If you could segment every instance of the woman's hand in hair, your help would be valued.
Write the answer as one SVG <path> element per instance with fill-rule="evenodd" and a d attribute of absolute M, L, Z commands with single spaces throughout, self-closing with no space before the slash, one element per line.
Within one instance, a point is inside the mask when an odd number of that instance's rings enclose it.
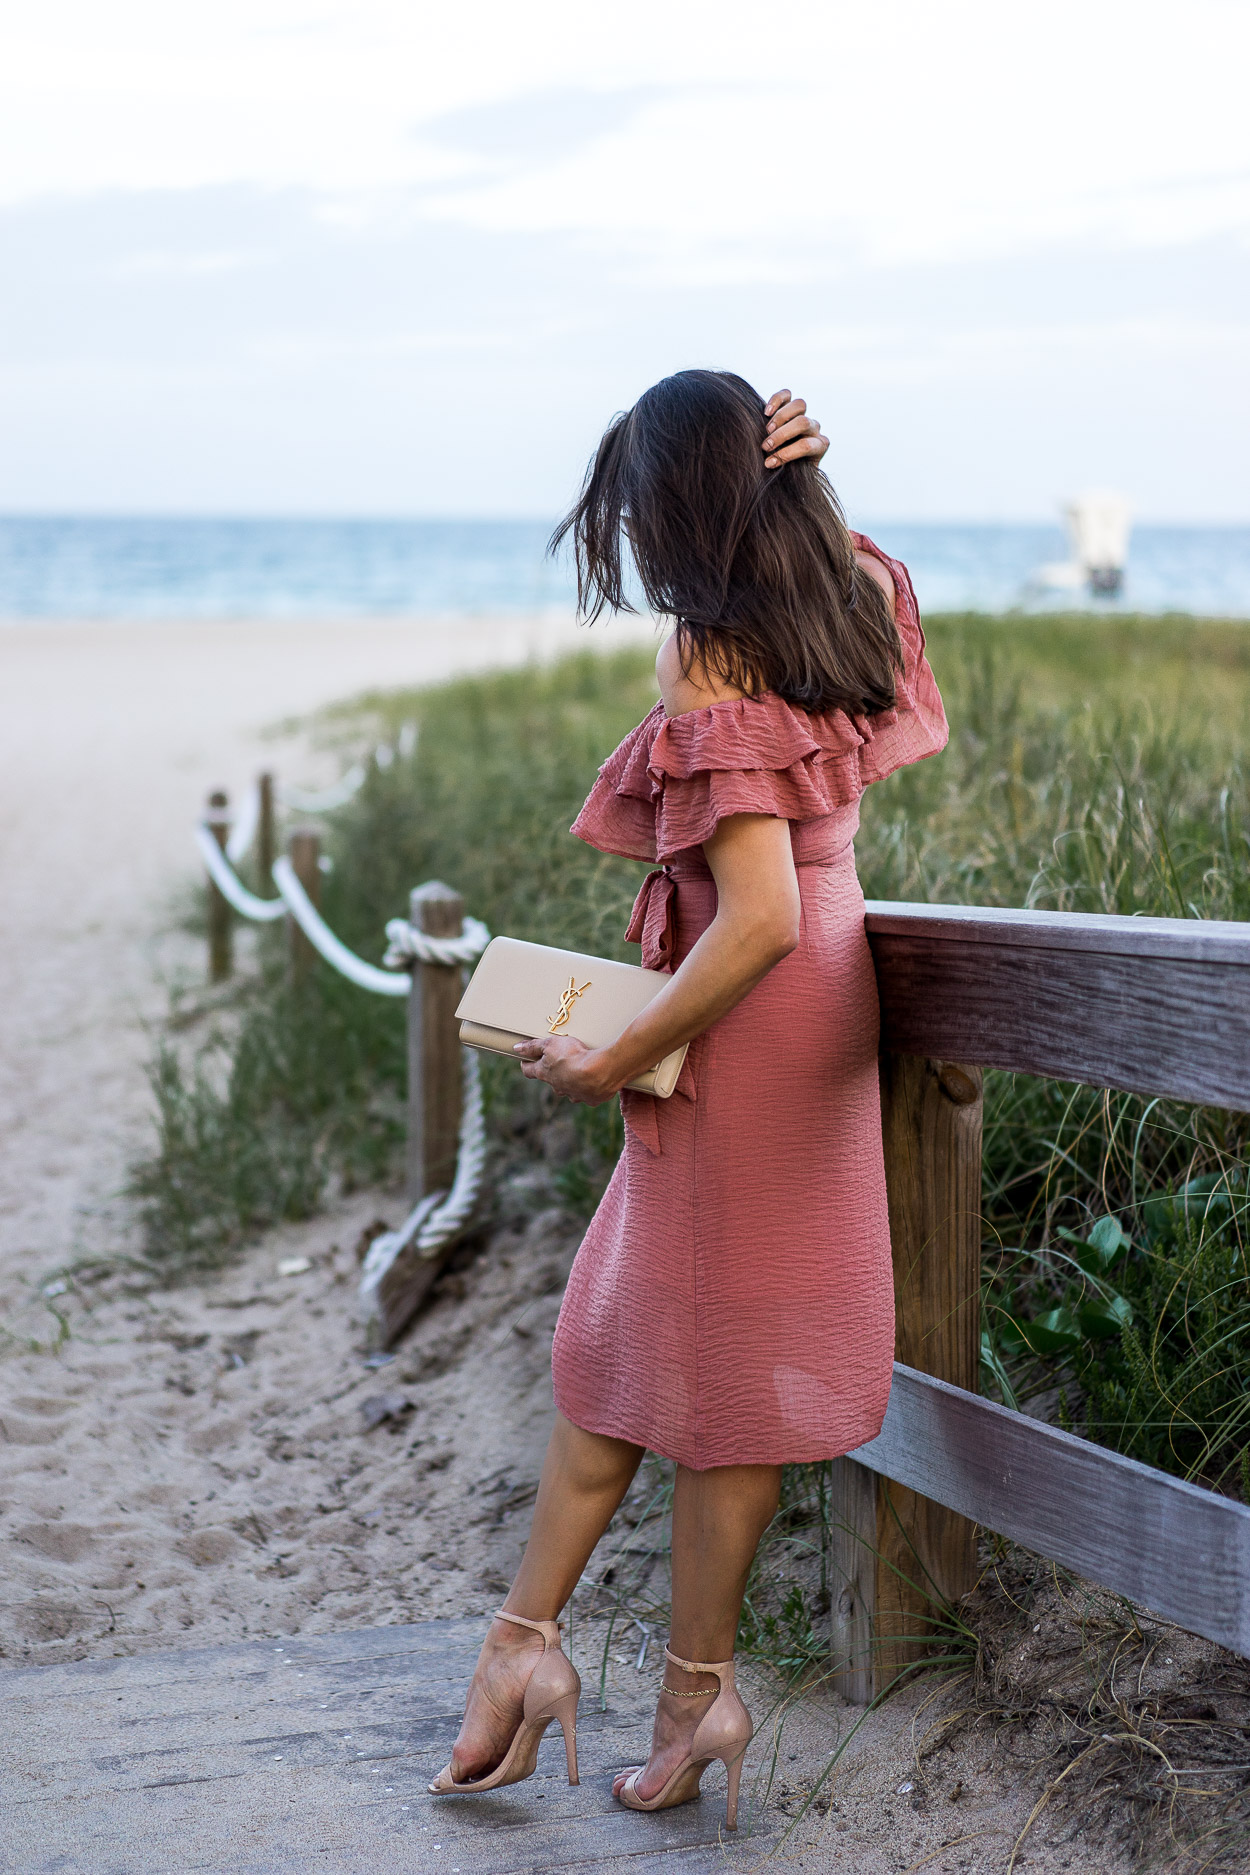
<path fill-rule="evenodd" d="M 818 460 L 826 453 L 830 440 L 821 433 L 819 422 L 806 414 L 807 406 L 802 398 L 792 398 L 788 388 L 772 394 L 765 407 L 766 434 L 762 445 L 766 452 L 765 468 L 775 469 L 785 462 L 806 458 Z"/>

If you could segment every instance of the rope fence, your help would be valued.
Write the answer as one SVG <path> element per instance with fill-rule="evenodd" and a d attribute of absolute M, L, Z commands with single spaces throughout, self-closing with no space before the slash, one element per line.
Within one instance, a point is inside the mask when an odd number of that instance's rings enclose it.
<path fill-rule="evenodd" d="M 270 783 L 270 799 L 298 813 L 314 815 L 331 812 L 348 804 L 360 790 L 368 776 L 368 763 L 359 761 L 352 764 L 337 781 L 319 790 L 305 790 L 285 783 L 279 796 L 272 776 L 263 776 L 247 791 L 231 829 L 226 847 L 227 857 L 236 868 L 254 846 L 266 811 L 266 782 Z M 415 751 L 418 735 L 417 726 L 410 722 L 401 726 L 394 745 L 379 743 L 373 752 L 372 761 L 377 768 L 386 770 L 398 759 L 407 759 Z"/>
<path fill-rule="evenodd" d="M 357 762 L 336 785 L 313 795 L 286 788 L 280 796 L 272 775 L 262 775 L 231 825 L 225 792 L 216 791 L 193 835 L 209 881 L 210 980 L 222 980 L 232 969 L 231 915 L 262 925 L 285 919 L 290 929 L 292 970 L 302 976 L 315 954 L 360 989 L 409 1002 L 408 1183 L 412 1208 L 402 1225 L 375 1238 L 363 1262 L 357 1309 L 373 1345 L 388 1346 L 413 1316 L 449 1253 L 473 1219 L 481 1196 L 487 1153 L 480 1066 L 476 1051 L 461 1047 L 455 1013 L 466 967 L 475 962 L 491 939 L 483 922 L 465 914 L 460 896 L 434 881 L 411 893 L 409 916 L 386 923 L 387 946 L 381 967 L 354 953 L 329 927 L 315 902 L 329 861 L 321 854 L 318 828 L 292 828 L 289 853 L 277 854 L 268 867 L 277 897 L 264 899 L 246 885 L 235 870 L 255 845 L 262 860 L 275 850 L 274 814 L 278 799 L 302 812 L 331 810 L 353 799 L 366 777 L 366 765 Z M 381 769 L 415 748 L 416 728 L 406 725 L 393 748 L 381 744 L 372 758 Z"/>

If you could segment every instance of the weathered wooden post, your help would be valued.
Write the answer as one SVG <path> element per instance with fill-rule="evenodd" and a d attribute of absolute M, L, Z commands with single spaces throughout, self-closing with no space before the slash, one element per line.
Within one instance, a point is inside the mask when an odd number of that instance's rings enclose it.
<path fill-rule="evenodd" d="M 233 953 L 233 924 L 231 907 L 210 876 L 208 883 L 209 981 L 215 983 L 228 979 L 232 973 Z M 227 793 L 216 789 L 209 796 L 205 825 L 224 853 L 230 830 Z"/>
<path fill-rule="evenodd" d="M 455 1013 L 461 994 L 462 966 L 414 961 L 408 1009 L 408 1106 L 407 1177 L 410 1202 L 415 1206 L 450 1189 L 455 1177 L 462 1098 L 462 1053 Z M 389 1348 L 416 1312 L 438 1276 L 455 1242 L 423 1251 L 417 1232 L 404 1246 L 390 1249 L 386 1262 L 367 1276 L 361 1292 L 362 1314 L 370 1344 Z M 463 897 L 440 882 L 430 882 L 411 892 L 409 919 L 413 928 L 435 937 L 459 937 L 464 914 Z"/>
<path fill-rule="evenodd" d="M 450 1187 L 455 1173 L 462 1098 L 462 1057 L 455 1011 L 461 997 L 461 966 L 417 961 L 413 967 L 413 989 L 409 1000 L 407 1178 L 410 1201 Z M 463 896 L 440 882 L 433 880 L 411 891 L 409 919 L 414 928 L 434 937 L 459 937 L 464 917 Z"/>
<path fill-rule="evenodd" d="M 977 1391 L 979 1369 L 982 1082 L 981 1069 L 886 1051 L 881 1058 L 882 1119 L 896 1300 L 896 1359 L 970 1391 Z M 883 1689 L 927 1650 L 933 1630 L 932 1600 L 956 1601 L 975 1582 L 975 1525 L 967 1519 L 845 1458 L 833 1466 L 833 1663 L 841 1690 L 861 1702 Z"/>
<path fill-rule="evenodd" d="M 290 835 L 289 849 L 292 868 L 314 906 L 319 906 L 321 893 L 320 830 L 315 826 L 303 825 L 293 829 Z M 316 964 L 317 952 L 289 912 L 287 917 L 292 973 L 297 980 L 306 978 Z"/>
<path fill-rule="evenodd" d="M 272 869 L 276 855 L 275 778 L 272 772 L 267 771 L 258 775 L 258 818 L 256 840 L 256 862 L 259 892 L 265 897 L 272 889 Z"/>

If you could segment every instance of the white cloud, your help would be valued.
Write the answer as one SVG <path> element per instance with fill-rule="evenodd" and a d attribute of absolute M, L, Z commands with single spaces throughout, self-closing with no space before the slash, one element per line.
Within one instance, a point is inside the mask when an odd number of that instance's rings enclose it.
<path fill-rule="evenodd" d="M 1030 376 L 1039 369 L 1088 368 L 1113 361 L 1117 369 L 1184 365 L 1187 360 L 1201 359 L 1206 370 L 1224 365 L 1250 376 L 1250 322 L 1156 315 L 1091 321 L 978 325 L 949 330 L 902 322 L 855 326 L 822 326 L 794 332 L 790 338 L 797 352 L 822 359 L 831 371 L 862 386 L 875 383 L 892 389 L 949 379 L 1014 380 Z"/>
<path fill-rule="evenodd" d="M 1020 250 L 1074 237 L 1134 243 L 1250 226 L 1250 115 L 1243 106 L 1250 9 L 1234 0 L 965 0 L 783 1 L 763 11 L 753 0 L 640 0 L 627 11 L 545 0 L 523 9 L 494 0 L 448 8 L 380 0 L 316 9 L 285 0 L 222 0 L 212 7 L 150 0 L 43 0 L 0 30 L 0 189 L 11 201 L 50 191 L 199 186 L 236 182 L 343 193 L 409 191 L 424 214 L 489 231 L 567 231 L 623 243 L 637 265 L 657 265 L 679 243 L 689 256 L 758 248 L 770 264 L 782 244 L 889 260 Z"/>
<path fill-rule="evenodd" d="M 460 0 L 109 0 L 9 0 L 0 17 L 0 228 L 6 276 L 0 380 L 0 506 L 553 512 L 564 500 L 604 419 L 662 373 L 692 362 L 730 363 L 769 389 L 783 376 L 806 392 L 839 441 L 834 475 L 860 513 L 1040 513 L 1068 487 L 1111 478 L 1155 514 L 1249 513 L 1250 340 L 1241 318 L 1250 270 L 1250 115 L 1244 104 L 1250 5 L 1232 0 L 640 0 L 612 9 L 578 0 Z"/>
<path fill-rule="evenodd" d="M 268 254 L 243 250 L 216 250 L 184 252 L 171 250 L 131 251 L 118 260 L 112 268 L 113 277 L 120 279 L 211 275 L 229 273 L 271 264 Z"/>

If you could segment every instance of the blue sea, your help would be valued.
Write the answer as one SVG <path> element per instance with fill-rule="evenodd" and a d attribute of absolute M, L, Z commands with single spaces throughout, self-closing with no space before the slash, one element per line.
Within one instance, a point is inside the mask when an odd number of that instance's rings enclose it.
<path fill-rule="evenodd" d="M 467 615 L 567 607 L 575 596 L 571 567 L 545 557 L 548 523 L 517 521 L 0 517 L 0 618 L 142 619 L 319 618 L 379 615 Z M 1040 590 L 1033 579 L 1039 567 L 1069 557 L 1061 526 L 855 521 L 887 551 L 908 563 L 924 610 L 1070 607 L 1081 595 Z M 1116 602 L 1097 601 L 1097 609 L 1250 617 L 1250 527 L 1141 526 L 1132 534 L 1125 586 Z"/>

